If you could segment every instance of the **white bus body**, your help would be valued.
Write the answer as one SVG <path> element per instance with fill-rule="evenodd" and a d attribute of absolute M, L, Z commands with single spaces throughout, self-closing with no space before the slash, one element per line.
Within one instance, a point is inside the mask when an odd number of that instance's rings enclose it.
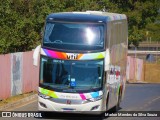
<path fill-rule="evenodd" d="M 95 11 L 89 11 L 85 12 L 59 13 L 51 14 L 47 17 L 43 41 L 42 46 L 40 52 L 40 79 L 39 84 L 38 107 L 39 111 L 56 111 L 60 112 L 67 111 L 76 112 L 97 111 L 101 112 L 106 111 L 112 108 L 116 108 L 113 110 L 118 110 L 119 105 L 123 97 L 125 88 L 126 76 L 127 51 L 128 45 L 128 36 L 127 19 L 124 14 L 111 13 Z M 35 61 L 38 59 L 34 57 Z M 35 65 L 38 63 L 34 61 Z"/>

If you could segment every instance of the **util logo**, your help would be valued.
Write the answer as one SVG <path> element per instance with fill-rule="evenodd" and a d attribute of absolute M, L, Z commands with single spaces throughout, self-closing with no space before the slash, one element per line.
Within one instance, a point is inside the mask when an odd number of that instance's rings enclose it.
<path fill-rule="evenodd" d="M 67 100 L 66 102 L 67 104 L 71 104 L 71 100 Z"/>
<path fill-rule="evenodd" d="M 78 54 L 67 53 L 67 59 L 73 59 L 71 60 L 78 59 Z"/>

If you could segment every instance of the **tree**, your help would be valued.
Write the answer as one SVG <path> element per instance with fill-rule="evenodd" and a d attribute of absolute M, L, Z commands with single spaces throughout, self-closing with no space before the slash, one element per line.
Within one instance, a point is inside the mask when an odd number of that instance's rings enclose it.
<path fill-rule="evenodd" d="M 160 7 L 160 0 L 0 0 L 0 38 L 0 53 L 18 52 L 30 50 L 34 48 L 40 44 L 42 37 L 41 33 L 42 33 L 46 16 L 51 13 L 60 12 L 77 11 L 96 10 L 100 10 L 105 9 L 110 12 L 122 13 L 127 15 L 128 20 L 129 32 L 129 46 L 132 42 L 136 46 L 138 46 L 139 42 L 145 39 L 145 34 L 147 30 L 155 41 L 159 39 L 158 33 L 159 35 L 159 24 L 155 23 L 157 19 L 158 14 L 158 10 Z"/>
<path fill-rule="evenodd" d="M 152 23 L 149 23 L 146 27 L 146 31 L 148 32 L 148 36 L 145 37 L 151 37 L 152 39 L 150 40 L 155 41 L 160 41 L 160 35 L 159 37 L 160 29 L 160 0 L 157 4 L 159 7 L 158 13 L 159 13 L 157 17 L 156 16 L 156 21 Z"/>
<path fill-rule="evenodd" d="M 154 23 L 158 14 L 158 9 L 160 8 L 157 4 L 158 0 L 110 0 L 110 6 L 108 6 L 110 11 L 113 12 L 123 13 L 127 15 L 128 20 L 129 38 L 129 45 L 132 44 L 137 47 L 138 47 L 140 41 L 145 40 L 146 26 L 151 23 Z"/>
<path fill-rule="evenodd" d="M 30 50 L 34 48 L 39 44 L 40 44 L 41 38 L 41 32 L 44 25 L 44 23 L 46 15 L 53 11 L 51 11 L 51 9 L 53 2 L 52 0 L 40 0 L 42 1 L 34 0 L 31 1 L 27 0 L 7 0 L 5 1 L 1 0 L 0 3 L 0 18 L 1 16 L 0 23 L 0 27 L 1 25 L 0 32 L 0 53 L 16 52 Z"/>

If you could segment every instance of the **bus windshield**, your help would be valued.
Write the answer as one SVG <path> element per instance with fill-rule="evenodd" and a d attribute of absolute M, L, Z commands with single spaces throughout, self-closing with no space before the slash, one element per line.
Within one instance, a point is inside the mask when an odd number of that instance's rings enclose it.
<path fill-rule="evenodd" d="M 102 50 L 104 47 L 104 25 L 102 24 L 89 24 L 71 23 L 53 22 L 47 22 L 45 27 L 45 31 L 43 41 L 43 46 L 50 48 L 68 50 L 77 50 L 81 51 L 94 50 Z"/>
<path fill-rule="evenodd" d="M 89 91 L 97 89 L 101 89 L 102 85 L 103 64 L 103 60 L 90 60 L 86 61 L 70 60 L 64 60 L 54 59 L 46 57 L 41 57 L 40 84 L 41 85 L 46 88 L 46 87 L 51 89 L 52 90 L 56 91 L 56 88 L 58 91 L 67 92 L 73 92 L 84 91 Z"/>

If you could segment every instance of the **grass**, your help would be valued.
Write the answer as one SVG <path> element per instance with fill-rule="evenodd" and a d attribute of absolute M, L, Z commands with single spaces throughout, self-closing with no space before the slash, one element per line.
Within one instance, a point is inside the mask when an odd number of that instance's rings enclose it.
<path fill-rule="evenodd" d="M 28 93 L 22 94 L 14 96 L 11 97 L 0 101 L 0 107 L 9 103 L 11 103 L 24 98 L 35 94 L 36 93 L 38 92 L 30 92 Z"/>

